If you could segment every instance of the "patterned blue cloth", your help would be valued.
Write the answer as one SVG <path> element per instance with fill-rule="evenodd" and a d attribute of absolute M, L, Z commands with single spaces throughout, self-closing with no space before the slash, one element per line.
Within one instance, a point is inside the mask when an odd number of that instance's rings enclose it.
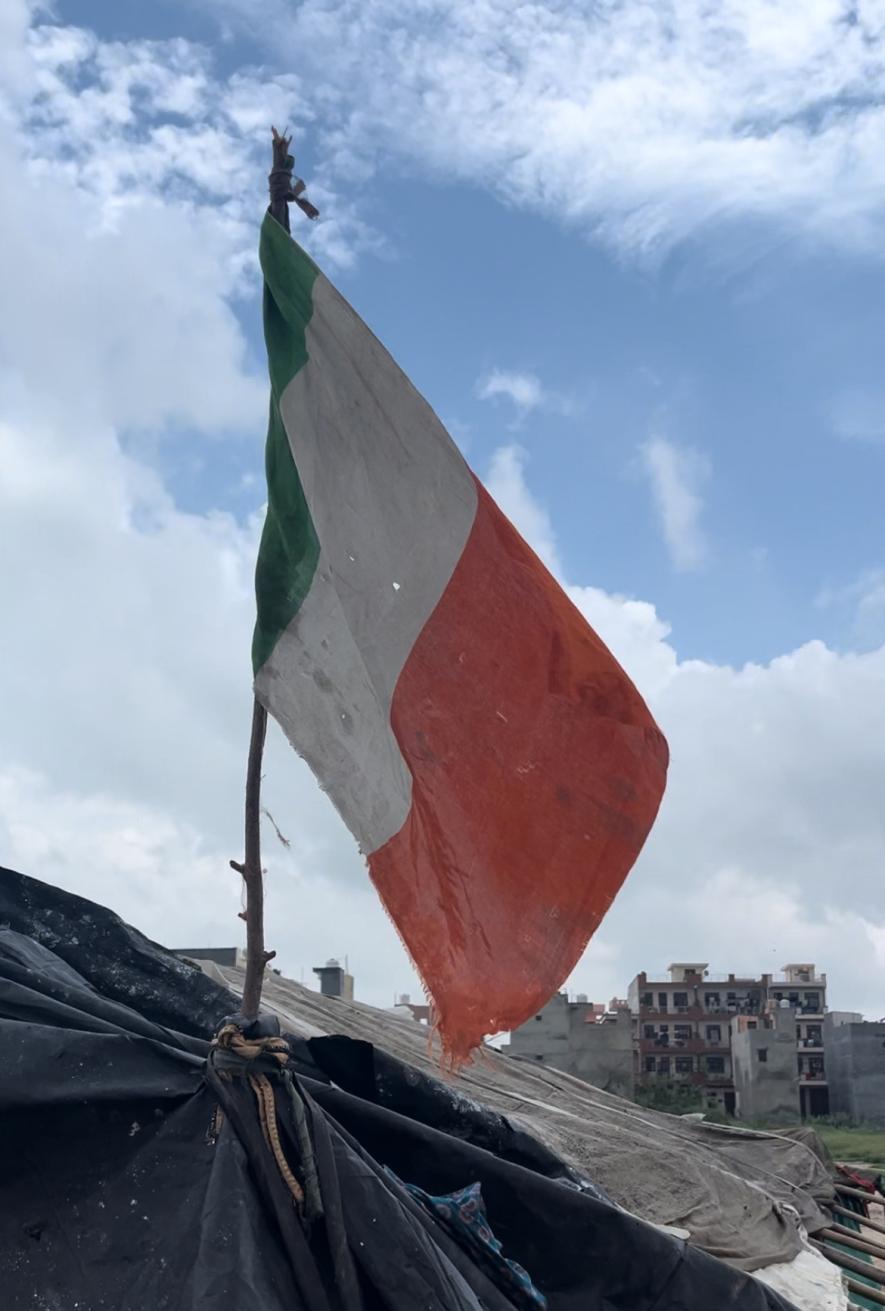
<path fill-rule="evenodd" d="M 432 1196 L 413 1184 L 403 1185 L 450 1233 L 506 1292 L 515 1304 L 532 1309 L 547 1307 L 546 1298 L 535 1286 L 527 1272 L 515 1262 L 504 1257 L 501 1244 L 490 1228 L 484 1207 L 479 1183 L 474 1183 L 450 1195 Z"/>

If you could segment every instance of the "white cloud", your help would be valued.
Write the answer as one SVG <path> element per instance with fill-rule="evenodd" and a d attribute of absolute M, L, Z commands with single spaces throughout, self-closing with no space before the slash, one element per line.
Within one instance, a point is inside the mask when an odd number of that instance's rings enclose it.
<path fill-rule="evenodd" d="M 268 57 L 298 62 L 323 109 L 317 128 L 339 172 L 361 179 L 382 161 L 398 160 L 429 175 L 487 187 L 505 201 L 543 211 L 637 254 L 655 255 L 708 229 L 738 220 L 755 227 L 759 243 L 781 233 L 880 251 L 885 210 L 885 166 L 880 145 L 885 117 L 885 29 L 879 0 L 730 0 L 715 6 L 699 6 L 696 0 L 631 0 L 590 7 L 583 1 L 515 6 L 508 0 L 427 0 L 405 7 L 400 0 L 305 0 L 296 7 L 279 0 L 266 27 Z M 252 31 L 253 9 L 245 0 L 228 0 L 227 12 L 239 10 Z"/>
<path fill-rule="evenodd" d="M 550 570 L 555 573 L 560 573 L 560 563 L 552 524 L 548 513 L 529 492 L 524 475 L 527 453 L 518 446 L 511 445 L 497 449 L 492 459 L 486 482 L 489 491 L 500 507 Z"/>
<path fill-rule="evenodd" d="M 649 478 L 654 502 L 661 521 L 662 532 L 674 566 L 683 571 L 695 570 L 703 564 L 707 555 L 707 544 L 700 522 L 703 505 L 700 488 L 709 475 L 709 462 L 695 450 L 678 446 L 660 435 L 650 439 L 642 448 L 643 467 Z"/>
<path fill-rule="evenodd" d="M 247 373 L 245 345 L 228 298 L 233 290 L 232 246 L 223 224 L 215 229 L 204 210 L 188 214 L 180 207 L 145 200 L 133 205 L 115 232 L 101 227 L 100 204 L 82 189 L 36 180 L 19 167 L 14 152 L 0 142 L 0 167 L 17 185 L 4 187 L 0 199 L 0 277 L 4 290 L 4 312 L 0 319 L 0 371 L 7 361 L 15 361 L 15 383 L 62 423 L 70 410 L 93 423 L 154 430 L 172 421 L 200 431 L 261 430 L 265 405 L 264 384 Z"/>
<path fill-rule="evenodd" d="M 555 391 L 544 385 L 536 374 L 526 371 L 517 371 L 495 368 L 480 376 L 474 389 L 479 399 L 496 402 L 502 399 L 510 403 L 514 416 L 507 426 L 512 431 L 519 430 L 528 416 L 536 411 L 542 411 L 563 416 L 574 416 L 581 407 L 581 403 L 575 396 Z"/>
<path fill-rule="evenodd" d="M 535 374 L 494 369 L 480 379 L 477 384 L 477 394 L 480 399 L 489 400 L 504 397 L 508 399 L 522 412 L 528 412 L 540 406 L 545 399 L 545 393 L 540 381 Z"/>
<path fill-rule="evenodd" d="M 525 473 L 529 455 L 521 448 L 512 445 L 499 448 L 493 455 L 485 482 L 496 502 L 547 567 L 561 582 L 571 598 L 595 629 L 602 634 L 619 660 L 648 697 L 668 683 L 677 665 L 675 652 L 667 642 L 669 627 L 657 616 L 654 606 L 646 602 L 607 593 L 599 587 L 577 585 L 567 581 L 549 513 L 528 488 Z"/>
<path fill-rule="evenodd" d="M 150 937 L 169 946 L 242 945 L 240 879 L 228 866 L 229 856 L 243 857 L 238 845 L 208 844 L 203 832 L 172 812 L 110 794 L 54 787 L 44 775 L 16 768 L 0 770 L 0 862 L 110 907 Z M 290 976 L 314 984 L 311 967 L 335 955 L 350 955 L 362 999 L 389 1006 L 395 990 L 420 992 L 391 924 L 367 879 L 353 881 L 344 894 L 340 878 L 331 878 L 316 867 L 306 847 L 294 841 L 295 853 L 281 850 L 268 824 L 265 829 L 267 939 L 278 952 L 274 964 Z"/>
<path fill-rule="evenodd" d="M 821 589 L 815 601 L 820 607 L 827 607 L 847 601 L 857 605 L 859 609 L 873 611 L 885 608 L 885 569 L 867 569 L 849 584 L 836 588 L 827 586 Z"/>
<path fill-rule="evenodd" d="M 242 856 L 242 804 L 250 710 L 249 646 L 254 607 L 252 578 L 259 524 L 239 525 L 223 511 L 193 516 L 177 509 L 156 473 L 123 452 L 112 432 L 96 435 L 70 422 L 67 427 L 0 425 L 0 552 L 19 566 L 0 571 L 0 604 L 12 620 L 0 629 L 0 662 L 4 671 L 0 724 L 5 760 L 0 775 L 0 862 L 98 899 L 164 943 L 240 941 L 238 881 L 226 862 Z M 394 989 L 418 986 L 395 934 L 369 884 L 361 857 L 312 777 L 272 724 L 266 754 L 265 802 L 293 846 L 285 851 L 266 825 L 263 850 L 269 872 L 268 935 L 285 968 L 295 973 L 332 954 L 352 954 L 364 995 L 385 1003 Z"/>
<path fill-rule="evenodd" d="M 864 576 L 858 600 L 858 607 L 861 614 L 873 614 L 881 616 L 885 613 L 885 570 L 877 570 Z"/>
<path fill-rule="evenodd" d="M 866 569 L 850 583 L 840 586 L 823 586 L 815 599 L 819 607 L 842 612 L 848 618 L 848 629 L 856 644 L 862 647 L 877 645 L 885 639 L 885 568 Z"/>
<path fill-rule="evenodd" d="M 866 389 L 847 390 L 835 398 L 832 407 L 832 421 L 836 434 L 843 439 L 877 444 L 885 442 L 885 392 Z"/>
<path fill-rule="evenodd" d="M 220 77 L 210 49 L 184 39 L 103 41 L 88 30 L 40 23 L 25 31 L 20 18 L 5 20 L 11 29 L 6 58 L 21 74 L 4 82 L 0 96 L 0 117 L 11 131 L 6 145 L 27 161 L 33 208 L 15 206 L 32 218 L 44 210 L 76 207 L 88 212 L 92 236 L 130 230 L 142 240 L 163 239 L 182 264 L 192 259 L 214 266 L 227 291 L 250 285 L 257 266 L 255 221 L 266 195 L 270 123 L 291 125 L 297 140 L 314 115 L 295 74 L 246 67 Z M 350 265 L 361 250 L 382 248 L 382 242 L 320 170 L 311 180 L 310 194 L 322 211 L 317 224 L 299 223 L 298 237 L 333 268 Z M 130 277 L 143 277 L 153 251 L 149 248 L 121 274 L 121 295 Z M 97 260 L 107 249 L 99 245 L 91 256 Z"/>
<path fill-rule="evenodd" d="M 238 881 L 226 862 L 242 855 L 242 798 L 250 712 L 250 644 L 258 518 L 241 523 L 222 510 L 190 515 L 178 508 L 160 473 L 137 457 L 123 432 L 187 427 L 211 438 L 228 427 L 253 432 L 255 469 L 259 471 L 268 400 L 263 365 L 251 364 L 233 305 L 240 291 L 246 246 L 254 245 L 266 164 L 226 118 L 251 125 L 258 79 L 235 74 L 224 85 L 213 81 L 207 59 L 185 43 L 102 45 L 85 32 L 45 30 L 24 57 L 32 76 L 0 120 L 3 315 L 0 325 L 0 555 L 15 566 L 0 570 L 0 602 L 11 620 L 0 627 L 1 702 L 0 861 L 103 901 L 164 942 L 240 940 Z M 312 965 L 313 952 L 346 954 L 367 933 L 372 950 L 354 956 L 366 992 L 384 1003 L 394 987 L 415 988 L 414 975 L 370 886 L 358 853 L 308 772 L 272 726 L 268 739 L 265 801 L 293 843 L 285 852 L 268 828 L 269 933 L 286 969 Z M 164 106 L 191 124 L 180 136 L 162 133 Z M 214 117 L 223 140 L 206 138 L 204 116 Z M 78 78 L 91 84 L 91 94 L 73 95 Z M 269 79 L 269 94 L 289 94 Z"/>

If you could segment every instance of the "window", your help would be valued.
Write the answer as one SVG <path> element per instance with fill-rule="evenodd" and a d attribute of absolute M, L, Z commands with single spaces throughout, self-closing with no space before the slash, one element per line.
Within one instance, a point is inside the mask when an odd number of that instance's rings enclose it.
<path fill-rule="evenodd" d="M 720 1005 L 720 994 L 717 992 L 709 992 L 705 994 L 705 1006 L 709 1009 L 719 1009 Z"/>
<path fill-rule="evenodd" d="M 670 1070 L 670 1060 L 669 1056 L 665 1056 L 658 1059 L 658 1072 L 664 1074 L 669 1074 Z"/>
<path fill-rule="evenodd" d="M 688 1006 L 688 992 L 674 992 L 673 997 L 673 1003 L 676 1008 Z"/>
<path fill-rule="evenodd" d="M 676 1024 L 674 1027 L 674 1036 L 677 1041 L 686 1041 L 692 1039 L 692 1027 L 688 1024 Z"/>
<path fill-rule="evenodd" d="M 643 1036 L 647 1039 L 655 1039 L 656 1033 L 654 1025 L 648 1024 L 643 1027 Z"/>
<path fill-rule="evenodd" d="M 822 1030 L 820 1025 L 809 1025 L 807 1028 L 807 1038 L 810 1045 L 821 1045 L 822 1039 Z"/>
<path fill-rule="evenodd" d="M 747 1022 L 747 1028 L 750 1030 L 756 1030 L 758 1027 L 757 1021 L 753 1020 Z"/>
<path fill-rule="evenodd" d="M 721 1043 L 721 1026 L 717 1025 L 708 1025 L 706 1028 L 706 1038 L 708 1043 L 718 1045 Z"/>
<path fill-rule="evenodd" d="M 658 1004 L 660 1009 L 666 1012 L 668 1008 L 668 998 L 665 992 L 658 993 Z"/>
<path fill-rule="evenodd" d="M 691 1056 L 677 1056 L 675 1059 L 675 1072 L 685 1074 L 693 1072 L 693 1060 Z"/>
<path fill-rule="evenodd" d="M 542 1021 L 542 1015 L 536 1015 L 535 1017 L 535 1021 L 538 1022 Z"/>
<path fill-rule="evenodd" d="M 763 1063 L 767 1063 L 768 1052 L 767 1048 L 759 1048 L 757 1051 L 757 1058 L 759 1062 Z"/>
<path fill-rule="evenodd" d="M 725 1066 L 723 1057 L 719 1056 L 708 1056 L 706 1059 L 706 1068 L 708 1073 L 724 1073 Z"/>
<path fill-rule="evenodd" d="M 820 1008 L 820 994 L 816 992 L 810 992 L 805 994 L 804 1001 L 806 1010 L 813 1013 L 817 1013 Z"/>
<path fill-rule="evenodd" d="M 647 1056 L 645 1059 L 645 1070 L 653 1074 L 656 1070 L 656 1056 Z"/>
<path fill-rule="evenodd" d="M 640 1007 L 653 1007 L 653 992 L 643 992 L 640 997 Z"/>

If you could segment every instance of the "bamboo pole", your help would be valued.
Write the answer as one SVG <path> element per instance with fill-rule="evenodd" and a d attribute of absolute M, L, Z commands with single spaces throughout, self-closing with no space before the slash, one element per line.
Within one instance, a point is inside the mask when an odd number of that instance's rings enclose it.
<path fill-rule="evenodd" d="M 832 1203 L 828 1208 L 835 1214 L 841 1216 L 854 1219 L 866 1228 L 885 1235 L 885 1224 L 880 1223 L 836 1203 Z"/>
<path fill-rule="evenodd" d="M 861 1235 L 843 1226 L 836 1225 L 831 1228 L 819 1231 L 817 1236 L 823 1239 L 828 1239 L 885 1260 L 885 1245 L 880 1244 L 865 1240 Z"/>
<path fill-rule="evenodd" d="M 885 1306 L 885 1293 L 869 1285 L 860 1282 L 851 1278 L 847 1278 L 845 1282 L 848 1291 L 855 1293 L 871 1301 L 880 1305 Z M 851 1306 L 856 1306 L 856 1303 L 850 1303 Z"/>
<path fill-rule="evenodd" d="M 885 1197 L 876 1192 L 869 1192 L 839 1183 L 835 1183 L 835 1190 L 840 1194 L 862 1200 L 868 1204 L 873 1203 L 885 1206 Z"/>
<path fill-rule="evenodd" d="M 810 1243 L 824 1254 L 832 1263 L 870 1279 L 878 1285 L 885 1287 L 885 1273 L 872 1265 L 853 1258 L 827 1244 L 820 1242 L 814 1238 L 809 1238 Z"/>

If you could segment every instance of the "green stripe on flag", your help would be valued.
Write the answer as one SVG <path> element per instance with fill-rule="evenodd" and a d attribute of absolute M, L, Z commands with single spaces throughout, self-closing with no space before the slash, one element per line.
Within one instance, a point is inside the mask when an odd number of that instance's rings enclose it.
<path fill-rule="evenodd" d="M 298 611 L 310 587 L 319 556 L 319 543 L 280 414 L 280 397 L 292 379 L 307 363 L 306 330 L 313 311 L 312 290 L 320 271 L 277 222 L 267 214 L 261 228 L 260 259 L 265 281 L 264 304 L 264 329 L 271 385 L 271 401 L 265 461 L 268 491 L 268 507 L 256 565 L 257 616 L 252 649 L 253 671 L 256 675 Z"/>

